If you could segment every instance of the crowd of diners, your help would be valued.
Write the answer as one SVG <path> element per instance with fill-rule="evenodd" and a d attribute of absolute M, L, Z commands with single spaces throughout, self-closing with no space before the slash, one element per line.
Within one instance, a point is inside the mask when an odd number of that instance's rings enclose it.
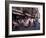
<path fill-rule="evenodd" d="M 15 8 L 12 10 L 12 29 L 13 31 L 25 31 L 25 30 L 40 30 L 40 24 L 38 20 L 39 19 L 38 16 L 35 15 L 37 14 L 37 11 L 35 11 L 36 10 L 35 8 L 34 9 L 32 8 L 29 9 L 29 8 L 24 8 L 24 11 L 22 11 L 22 7 L 21 10 L 20 9 L 18 10 L 18 8 L 17 9 Z M 31 9 L 33 9 L 33 10 L 31 11 Z M 27 13 L 30 12 L 30 13 Z M 14 10 L 15 10 L 15 11 Z M 30 10 L 30 11 L 29 11 Z M 33 10 L 34 10 L 34 11 Z"/>

